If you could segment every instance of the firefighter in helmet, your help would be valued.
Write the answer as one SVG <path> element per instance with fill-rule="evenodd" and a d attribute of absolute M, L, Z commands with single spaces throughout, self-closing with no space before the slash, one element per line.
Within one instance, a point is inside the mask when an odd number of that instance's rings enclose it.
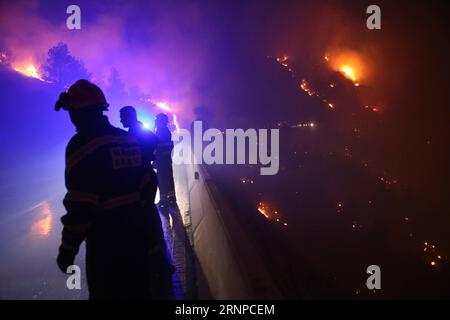
<path fill-rule="evenodd" d="M 158 144 L 155 151 L 155 168 L 156 166 L 159 185 L 160 197 L 159 207 L 162 209 L 177 208 L 175 190 L 175 186 L 173 176 L 172 161 L 171 154 L 174 147 L 172 139 L 171 132 L 168 127 L 169 120 L 167 114 L 161 113 L 156 116 L 155 125 L 155 133 L 158 139 Z"/>
<path fill-rule="evenodd" d="M 66 150 L 66 161 L 65 180 L 67 191 L 63 202 L 67 212 L 61 219 L 63 224 L 62 239 L 57 259 L 58 266 L 64 273 L 72 265 L 82 242 L 86 240 L 86 270 L 90 299 L 128 299 L 165 298 L 170 296 L 164 292 L 157 292 L 159 288 L 166 288 L 174 269 L 167 257 L 161 222 L 154 203 L 157 185 L 155 174 L 143 161 L 142 148 L 135 138 L 128 133 L 111 125 L 103 112 L 108 106 L 104 95 L 100 88 L 86 80 L 79 80 L 65 92 L 61 93 L 54 110 L 67 110 L 77 132 L 68 143 Z"/>

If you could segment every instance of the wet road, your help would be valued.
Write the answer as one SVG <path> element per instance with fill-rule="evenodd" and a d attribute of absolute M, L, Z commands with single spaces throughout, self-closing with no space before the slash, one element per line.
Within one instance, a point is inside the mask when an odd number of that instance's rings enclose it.
<path fill-rule="evenodd" d="M 56 258 L 60 241 L 62 226 L 59 218 L 66 213 L 61 201 L 66 193 L 62 183 L 62 177 L 56 175 L 54 179 L 36 179 L 34 184 L 20 185 L 2 184 L 0 188 L 4 191 L 0 198 L 0 255 L 1 259 L 0 268 L 0 299 L 88 299 L 88 294 L 85 273 L 85 246 L 83 242 L 74 264 L 80 266 L 82 275 L 81 290 L 69 290 L 66 285 L 68 275 L 63 274 L 56 265 Z M 178 232 L 174 231 L 172 220 L 172 227 L 162 218 L 168 249 L 174 258 L 177 272 L 174 276 L 175 298 L 180 299 L 185 297 L 186 285 L 186 274 L 184 257 L 183 236 L 177 236 L 183 228 L 178 222 Z M 182 211 L 187 205 L 184 199 L 182 186 L 178 185 L 179 206 Z M 55 194 L 54 190 L 61 190 Z"/>
<path fill-rule="evenodd" d="M 74 262 L 81 267 L 82 277 L 81 290 L 69 290 L 66 286 L 67 275 L 61 273 L 56 264 L 56 260 L 62 227 L 59 219 L 65 212 L 62 202 L 63 193 L 42 201 L 33 206 L 29 207 L 3 218 L 0 222 L 0 254 L 2 261 L 0 268 L 0 299 L 88 299 L 84 268 L 84 243 Z"/>

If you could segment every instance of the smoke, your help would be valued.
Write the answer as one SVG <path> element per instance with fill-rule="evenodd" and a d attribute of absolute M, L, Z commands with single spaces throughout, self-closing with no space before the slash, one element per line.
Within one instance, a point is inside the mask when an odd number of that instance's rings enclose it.
<path fill-rule="evenodd" d="M 251 117 L 278 120 L 277 117 L 304 111 L 298 107 L 298 88 L 294 82 L 288 87 L 289 75 L 282 76 L 262 62 L 268 56 L 288 55 L 300 73 L 318 79 L 331 68 L 335 70 L 348 58 L 357 65 L 358 82 L 369 88 L 374 100 L 382 106 L 383 132 L 370 132 L 372 140 L 370 145 L 378 148 L 380 156 L 389 155 L 385 163 L 402 171 L 400 178 L 415 176 L 415 184 L 429 190 L 436 190 L 430 185 L 437 181 L 449 158 L 447 149 L 448 131 L 446 121 L 448 113 L 448 73 L 441 71 L 448 69 L 448 39 L 445 6 L 436 2 L 421 4 L 404 1 L 378 1 L 382 11 L 382 31 L 371 31 L 366 28 L 366 9 L 371 1 L 250 1 L 243 3 L 231 1 L 216 2 L 212 1 L 78 1 L 82 16 L 81 30 L 67 30 L 66 25 L 66 7 L 73 3 L 66 1 L 25 1 L 19 0 L 0 3 L 0 51 L 12 51 L 14 61 L 44 63 L 48 49 L 61 41 L 67 43 L 72 54 L 82 60 L 101 87 L 108 87 L 107 79 L 112 67 L 116 69 L 128 90 L 137 87 L 156 101 L 166 101 L 180 116 L 180 120 L 192 118 L 191 110 L 201 105 L 207 106 L 220 118 L 239 126 Z M 340 125 L 344 128 L 349 127 L 344 116 Z M 324 61 L 325 53 L 330 55 L 330 65 Z M 443 191 L 448 189 L 448 183 L 441 182 Z M 427 180 L 426 174 L 434 177 Z"/>
<path fill-rule="evenodd" d="M 207 26 L 202 19 L 202 9 L 200 3 L 167 4 L 163 3 L 152 4 L 145 1 L 131 2 L 127 1 L 101 2 L 93 4 L 89 1 L 79 1 L 82 17 L 81 30 L 67 30 L 66 25 L 66 8 L 70 3 L 56 3 L 53 1 L 15 1 L 1 4 L 0 41 L 0 49 L 11 51 L 15 62 L 24 63 L 32 62 L 39 65 L 44 62 L 48 49 L 61 41 L 68 44 L 71 54 L 82 60 L 87 68 L 101 86 L 107 86 L 107 77 L 111 68 L 115 68 L 128 89 L 137 87 L 157 100 L 161 99 L 167 102 L 178 111 L 200 104 L 195 88 L 199 78 L 208 66 L 208 58 L 211 54 L 208 43 L 209 33 Z"/>
<path fill-rule="evenodd" d="M 140 1 L 79 1 L 82 19 L 81 30 L 67 30 L 66 25 L 66 7 L 73 3 L 68 1 L 21 0 L 12 2 L 1 2 L 0 49 L 12 51 L 15 62 L 43 64 L 49 48 L 61 41 L 67 43 L 72 54 L 83 61 L 100 86 L 108 86 L 107 78 L 111 68 L 115 68 L 128 89 L 137 87 L 155 100 L 166 100 L 176 111 L 189 110 L 199 105 L 212 104 L 219 98 L 232 94 L 233 87 L 225 86 L 242 78 L 242 73 L 234 72 L 249 60 L 287 52 L 304 66 L 315 66 L 321 63 L 324 53 L 329 52 L 339 56 L 342 50 L 352 50 L 358 54 L 364 53 L 364 76 L 369 82 L 369 67 L 372 56 L 366 45 L 370 39 L 362 40 L 365 26 L 364 5 L 358 5 L 356 10 L 349 10 L 348 5 L 333 1 L 315 2 L 273 2 L 221 3 L 197 1 L 190 2 Z M 359 19 L 353 14 L 359 11 Z"/>

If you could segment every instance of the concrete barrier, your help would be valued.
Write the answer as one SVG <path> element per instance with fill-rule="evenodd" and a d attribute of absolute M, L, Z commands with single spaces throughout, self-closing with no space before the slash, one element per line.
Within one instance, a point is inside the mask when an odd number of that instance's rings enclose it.
<path fill-rule="evenodd" d="M 174 177 L 176 175 L 177 197 L 184 206 L 180 205 L 181 212 L 191 238 L 194 250 L 212 298 L 217 299 L 281 299 L 281 295 L 275 285 L 260 259 L 256 254 L 242 227 L 233 218 L 234 214 L 205 169 L 200 166 L 193 164 L 174 166 Z"/>

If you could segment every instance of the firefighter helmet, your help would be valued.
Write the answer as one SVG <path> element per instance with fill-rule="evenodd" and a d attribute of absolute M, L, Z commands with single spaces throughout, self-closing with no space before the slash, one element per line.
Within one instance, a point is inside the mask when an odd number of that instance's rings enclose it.
<path fill-rule="evenodd" d="M 90 107 L 99 107 L 103 109 L 101 110 L 106 110 L 109 105 L 106 100 L 105 96 L 101 89 L 96 85 L 92 83 L 87 80 L 77 80 L 66 92 L 61 93 L 58 100 L 55 105 L 55 110 L 59 111 L 61 108 L 68 111 L 73 111 Z"/>

